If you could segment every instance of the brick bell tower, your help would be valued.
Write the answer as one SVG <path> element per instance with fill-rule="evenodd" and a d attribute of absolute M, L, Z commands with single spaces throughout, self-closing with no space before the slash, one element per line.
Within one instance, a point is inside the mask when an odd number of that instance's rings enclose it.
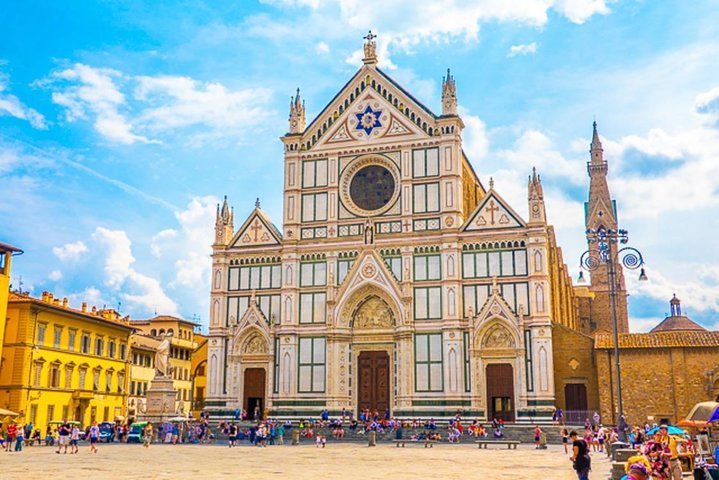
<path fill-rule="evenodd" d="M 590 145 L 590 160 L 587 165 L 590 184 L 588 200 L 585 204 L 585 223 L 586 229 L 598 230 L 602 228 L 609 230 L 617 230 L 618 226 L 616 203 L 611 197 L 607 181 L 608 163 L 604 160 L 602 145 L 598 134 L 596 121 L 594 122 L 592 141 Z M 597 269 L 592 271 L 590 289 L 595 295 L 589 306 L 590 332 L 613 332 L 613 326 L 608 264 L 600 264 Z M 627 295 L 625 281 L 622 269 L 616 256 L 609 260 L 614 263 L 616 287 L 616 305 L 618 332 L 623 333 L 629 331 L 628 324 Z M 592 256 L 598 256 L 598 243 L 589 241 L 588 248 Z M 618 251 L 615 244 L 612 251 Z"/>

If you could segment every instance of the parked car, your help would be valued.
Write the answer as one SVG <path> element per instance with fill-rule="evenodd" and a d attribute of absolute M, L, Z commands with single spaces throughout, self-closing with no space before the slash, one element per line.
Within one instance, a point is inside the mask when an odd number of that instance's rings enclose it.
<path fill-rule="evenodd" d="M 115 433 L 115 424 L 112 422 L 102 422 L 98 424 L 100 431 L 100 441 L 103 442 L 109 443 L 113 440 Z"/>

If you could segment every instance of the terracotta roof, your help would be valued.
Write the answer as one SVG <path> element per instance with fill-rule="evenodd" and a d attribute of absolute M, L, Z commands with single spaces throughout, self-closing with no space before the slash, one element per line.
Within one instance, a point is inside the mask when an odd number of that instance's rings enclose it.
<path fill-rule="evenodd" d="M 666 318 L 649 332 L 653 333 L 655 332 L 676 331 L 706 331 L 706 329 L 693 321 L 686 316 L 680 315 L 673 315 Z"/>
<path fill-rule="evenodd" d="M 16 252 L 23 253 L 23 250 L 17 247 L 12 246 L 12 245 L 1 242 L 0 243 L 0 252 Z"/>
<path fill-rule="evenodd" d="M 686 330 L 684 331 L 666 331 L 651 333 L 623 333 L 619 334 L 619 348 L 625 349 L 636 348 L 681 347 L 696 348 L 719 347 L 719 331 L 706 331 Z M 614 346 L 612 334 L 598 334 L 595 338 L 595 349 L 608 349 Z"/>

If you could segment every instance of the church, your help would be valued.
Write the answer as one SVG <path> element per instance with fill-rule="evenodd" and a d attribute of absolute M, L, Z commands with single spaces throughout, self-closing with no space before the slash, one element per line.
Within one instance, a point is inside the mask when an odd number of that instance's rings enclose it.
<path fill-rule="evenodd" d="M 528 172 L 527 205 L 509 205 L 491 179 L 481 179 L 462 150 L 463 119 L 458 115 L 456 83 L 449 70 L 442 83 L 441 114 L 434 113 L 377 66 L 376 43 L 371 32 L 364 43 L 363 65 L 313 121 L 306 123 L 304 103 L 299 93 L 291 100 L 288 131 L 281 139 L 284 145 L 284 217 L 275 225 L 258 203 L 237 229 L 227 198 L 217 212 L 213 249 L 209 324 L 207 409 L 221 416 L 239 409 L 282 417 L 315 416 L 326 407 L 330 412 L 370 410 L 399 417 L 448 417 L 461 410 L 465 416 L 521 423 L 550 420 L 560 391 L 563 403 L 566 382 L 584 385 L 584 403 L 596 403 L 596 378 L 592 364 L 592 338 L 582 332 L 582 305 L 574 290 L 552 226 L 547 223 L 541 178 L 535 171 Z M 589 341 L 588 360 L 574 358 L 573 370 L 555 350 L 555 342 L 577 345 L 573 338 Z"/>

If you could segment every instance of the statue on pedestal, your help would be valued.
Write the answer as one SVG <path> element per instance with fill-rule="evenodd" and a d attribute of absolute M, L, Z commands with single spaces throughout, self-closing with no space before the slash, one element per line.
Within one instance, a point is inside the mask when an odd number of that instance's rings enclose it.
<path fill-rule="evenodd" d="M 155 356 L 155 369 L 162 377 L 166 377 L 170 374 L 172 369 L 169 364 L 170 348 L 170 342 L 171 334 L 166 334 L 163 338 L 156 351 Z"/>

